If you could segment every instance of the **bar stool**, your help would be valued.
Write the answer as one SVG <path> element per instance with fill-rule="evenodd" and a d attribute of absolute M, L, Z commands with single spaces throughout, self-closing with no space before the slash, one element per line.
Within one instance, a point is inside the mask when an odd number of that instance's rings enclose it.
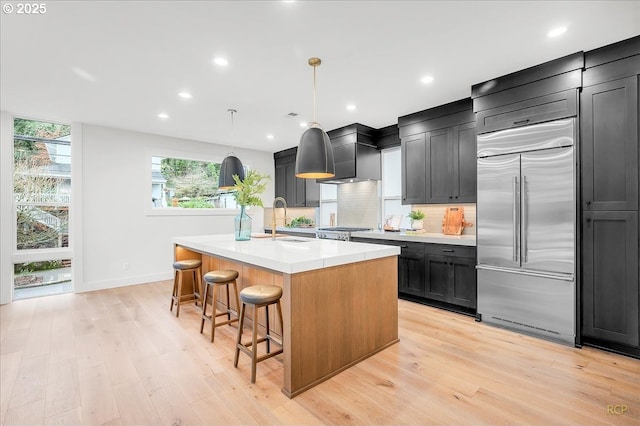
<path fill-rule="evenodd" d="M 171 312 L 175 301 L 177 309 L 176 312 L 176 317 L 179 317 L 180 305 L 183 297 L 192 297 L 189 295 L 182 295 L 182 291 L 183 275 L 186 273 L 193 273 L 193 296 L 195 299 L 196 307 L 199 299 L 201 301 L 202 282 L 201 281 L 201 260 L 195 259 L 188 259 L 173 262 L 173 267 L 175 271 L 174 281 L 170 309 Z"/>
<path fill-rule="evenodd" d="M 256 377 L 256 367 L 257 363 L 282 353 L 283 351 L 282 343 L 276 340 L 270 335 L 269 326 L 269 317 L 268 306 L 276 303 L 280 324 L 283 328 L 283 320 L 280 300 L 282 296 L 282 288 L 270 285 L 257 285 L 244 288 L 240 293 L 240 298 L 242 302 L 240 313 L 240 320 L 234 362 L 234 367 L 237 368 L 239 352 L 242 351 L 251 357 L 251 383 L 255 383 Z M 242 343 L 242 339 L 245 309 L 246 305 L 253 305 L 252 341 L 247 343 Z M 258 308 L 265 307 L 266 313 L 266 335 L 258 339 Z M 259 356 L 257 354 L 257 343 L 267 342 L 267 348 L 266 354 Z M 271 341 L 280 347 L 275 351 L 271 352 L 270 343 Z"/>
<path fill-rule="evenodd" d="M 203 309 L 201 319 L 200 333 L 202 334 L 204 326 L 205 320 L 211 320 L 211 342 L 214 341 L 216 327 L 232 323 L 238 321 L 238 313 L 235 312 L 236 317 L 232 319 L 231 316 L 229 289 L 230 283 L 234 288 L 234 295 L 237 309 L 239 306 L 237 284 L 236 280 L 239 274 L 236 270 L 216 270 L 211 271 L 204 275 L 205 284 L 203 298 Z M 225 285 L 226 291 L 226 299 L 227 307 L 226 312 L 216 313 L 217 288 Z M 209 291 L 211 287 L 212 295 L 212 311 L 210 316 L 206 314 L 207 302 Z M 227 320 L 222 322 L 216 322 L 216 317 L 227 315 Z"/>

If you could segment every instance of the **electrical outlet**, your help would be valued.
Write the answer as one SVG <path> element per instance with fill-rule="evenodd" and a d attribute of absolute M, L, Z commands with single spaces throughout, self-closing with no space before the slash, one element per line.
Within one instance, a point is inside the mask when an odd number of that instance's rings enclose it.
<path fill-rule="evenodd" d="M 130 266 L 129 263 L 124 263 L 123 265 L 123 269 L 125 270 L 129 270 Z"/>

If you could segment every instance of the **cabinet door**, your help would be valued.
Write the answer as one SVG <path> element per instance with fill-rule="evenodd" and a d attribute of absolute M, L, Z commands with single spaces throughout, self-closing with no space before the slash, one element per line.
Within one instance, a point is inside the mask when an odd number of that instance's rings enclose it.
<path fill-rule="evenodd" d="M 577 97 L 575 89 L 555 93 L 543 96 L 539 96 L 538 90 L 546 90 L 541 87 L 536 87 L 540 83 L 535 83 L 530 87 L 521 86 L 486 96 L 494 98 L 493 103 L 501 103 L 503 106 L 478 111 L 476 115 L 477 125 L 477 130 L 479 134 L 500 130 L 575 116 L 577 112 Z M 569 86 L 578 87 L 581 76 L 581 70 L 577 70 L 563 75 L 570 80 Z M 530 96 L 530 99 L 514 102 L 513 99 L 525 98 Z M 546 79 L 549 83 L 552 79 Z"/>
<path fill-rule="evenodd" d="M 475 122 L 471 122 L 459 126 L 455 126 L 453 130 L 453 146 L 454 190 L 453 194 L 455 202 L 476 203 L 476 198 L 477 166 L 476 131 Z"/>
<path fill-rule="evenodd" d="M 461 258 L 451 257 L 451 264 L 450 298 L 449 302 L 456 305 L 463 306 L 475 309 L 476 307 L 477 285 L 475 263 L 475 259 L 471 258 Z"/>
<path fill-rule="evenodd" d="M 402 247 L 400 256 L 398 258 L 398 292 L 416 296 L 423 297 L 425 293 L 424 260 L 424 251 L 419 243 L 420 249 L 414 248 Z"/>
<path fill-rule="evenodd" d="M 638 77 L 634 76 L 584 88 L 581 97 L 581 135 L 582 157 L 582 207 L 587 210 L 638 210 Z"/>
<path fill-rule="evenodd" d="M 454 175 L 453 162 L 453 147 L 452 140 L 453 132 L 451 128 L 447 128 L 426 133 L 426 163 L 428 166 L 426 173 L 426 203 L 445 203 L 453 201 L 453 179 Z"/>
<path fill-rule="evenodd" d="M 584 213 L 583 232 L 583 316 L 582 335 L 638 347 L 639 343 L 639 317 L 638 212 L 622 211 L 592 211 Z"/>
<path fill-rule="evenodd" d="M 425 296 L 428 298 L 444 302 L 449 302 L 450 300 L 449 294 L 450 280 L 450 274 L 449 272 L 451 260 L 449 256 L 430 254 L 426 254 L 425 259 Z"/>
<path fill-rule="evenodd" d="M 320 193 L 320 184 L 314 179 L 304 179 L 306 188 L 305 201 L 305 207 L 319 207 Z"/>
<path fill-rule="evenodd" d="M 275 197 L 280 197 L 287 198 L 286 186 L 287 176 L 287 164 L 281 165 L 275 165 Z"/>
<path fill-rule="evenodd" d="M 425 202 L 426 175 L 427 171 L 426 166 L 426 157 L 425 134 L 420 134 L 405 138 L 401 141 L 402 186 L 402 204 L 419 204 Z"/>

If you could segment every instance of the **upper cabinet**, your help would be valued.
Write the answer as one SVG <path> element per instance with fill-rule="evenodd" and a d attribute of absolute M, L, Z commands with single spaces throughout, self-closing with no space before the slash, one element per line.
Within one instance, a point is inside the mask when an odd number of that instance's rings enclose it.
<path fill-rule="evenodd" d="M 400 130 L 402 161 L 402 204 L 452 203 L 476 202 L 476 141 L 475 118 L 472 109 L 471 98 L 463 100 L 398 118 L 398 126 Z"/>
<path fill-rule="evenodd" d="M 316 180 L 320 183 L 336 183 L 340 182 L 370 180 L 380 180 L 381 176 L 381 160 L 380 153 L 377 148 L 375 139 L 376 135 L 376 129 L 357 123 L 347 126 L 327 132 L 332 144 L 335 166 L 335 176 L 331 178 Z"/>
<path fill-rule="evenodd" d="M 567 56 L 472 86 L 473 109 L 476 114 L 476 126 L 478 134 L 570 117 L 577 116 L 577 88 L 582 87 L 582 69 L 584 65 L 584 55 L 582 51 Z"/>
<path fill-rule="evenodd" d="M 295 166 L 297 147 L 274 153 L 275 171 L 275 197 L 284 197 L 289 207 L 319 207 L 320 186 L 314 179 L 303 179 L 295 177 Z"/>
<path fill-rule="evenodd" d="M 597 211 L 616 210 L 638 210 L 640 189 L 638 172 L 639 164 L 639 113 L 638 106 L 639 98 L 640 52 L 640 36 L 585 53 L 584 87 L 580 99 L 580 127 L 582 171 L 582 209 Z"/>

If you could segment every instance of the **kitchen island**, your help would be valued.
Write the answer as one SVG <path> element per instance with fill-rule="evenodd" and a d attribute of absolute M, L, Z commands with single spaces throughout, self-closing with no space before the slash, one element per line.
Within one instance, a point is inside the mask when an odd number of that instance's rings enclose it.
<path fill-rule="evenodd" d="M 209 235 L 174 238 L 174 259 L 199 258 L 203 263 L 203 273 L 216 269 L 236 269 L 240 275 L 238 281 L 240 288 L 261 284 L 277 285 L 283 288 L 282 301 L 284 328 L 270 318 L 270 330 L 282 338 L 284 352 L 282 359 L 284 370 L 282 392 L 291 398 L 393 344 L 398 341 L 398 306 L 397 259 L 400 249 L 394 246 L 291 237 L 269 238 L 253 238 L 249 241 L 235 241 L 232 235 Z M 264 329 L 264 323 L 261 319 L 260 326 Z"/>

